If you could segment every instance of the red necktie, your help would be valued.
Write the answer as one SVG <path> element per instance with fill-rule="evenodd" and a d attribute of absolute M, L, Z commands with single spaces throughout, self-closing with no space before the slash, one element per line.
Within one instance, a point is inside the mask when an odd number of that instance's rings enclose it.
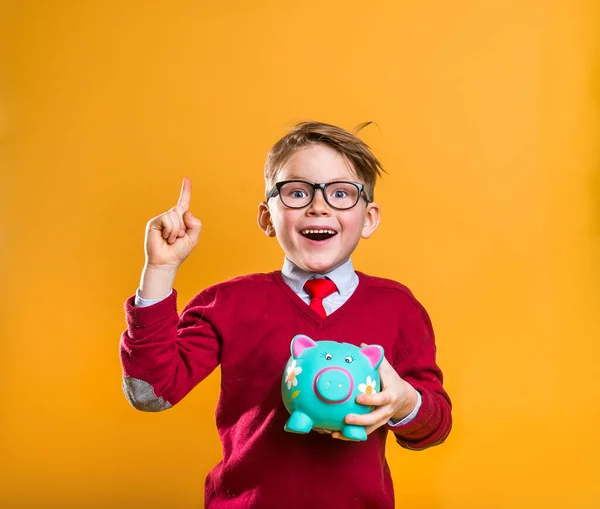
<path fill-rule="evenodd" d="M 325 318 L 327 315 L 322 303 L 322 300 L 326 297 L 338 290 L 334 282 L 329 279 L 320 278 L 318 279 L 310 279 L 305 283 L 304 288 L 311 298 L 310 306 L 309 307 L 315 310 L 321 317 Z"/>

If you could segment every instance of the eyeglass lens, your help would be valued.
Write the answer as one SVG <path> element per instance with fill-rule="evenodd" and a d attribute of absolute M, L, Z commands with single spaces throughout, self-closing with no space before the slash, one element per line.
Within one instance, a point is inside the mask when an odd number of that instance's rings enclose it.
<path fill-rule="evenodd" d="M 358 187 L 350 183 L 336 182 L 328 183 L 324 193 L 326 202 L 331 206 L 341 209 L 350 208 L 354 206 L 357 202 L 359 197 L 359 191 Z M 315 190 L 313 186 L 307 183 L 299 182 L 287 182 L 280 188 L 280 196 L 282 201 L 286 206 L 294 208 L 300 208 L 308 205 L 312 200 Z"/>

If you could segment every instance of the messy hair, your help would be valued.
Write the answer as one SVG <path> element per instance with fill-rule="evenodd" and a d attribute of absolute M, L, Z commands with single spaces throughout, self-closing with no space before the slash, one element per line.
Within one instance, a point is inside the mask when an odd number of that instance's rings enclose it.
<path fill-rule="evenodd" d="M 357 126 L 352 133 L 334 125 L 313 121 L 305 121 L 298 123 L 272 147 L 267 156 L 264 170 L 264 174 L 267 194 L 274 183 L 276 175 L 287 161 L 298 149 L 313 144 L 324 144 L 334 149 L 343 156 L 350 163 L 352 171 L 363 181 L 365 194 L 370 202 L 374 200 L 374 187 L 378 176 L 385 171 L 366 143 L 357 137 L 356 133 L 373 122 L 365 122 Z"/>

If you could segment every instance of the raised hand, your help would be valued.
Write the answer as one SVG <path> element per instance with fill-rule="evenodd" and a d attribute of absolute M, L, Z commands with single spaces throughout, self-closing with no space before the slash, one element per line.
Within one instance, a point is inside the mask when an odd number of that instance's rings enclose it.
<path fill-rule="evenodd" d="M 189 208 L 192 184 L 189 178 L 184 177 L 178 203 L 166 212 L 149 220 L 146 226 L 145 241 L 146 267 L 177 269 L 197 245 L 201 228 L 201 222 L 190 213 Z"/>

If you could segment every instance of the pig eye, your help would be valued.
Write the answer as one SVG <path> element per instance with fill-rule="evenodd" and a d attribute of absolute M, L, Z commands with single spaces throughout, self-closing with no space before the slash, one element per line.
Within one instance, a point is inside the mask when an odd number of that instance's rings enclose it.
<path fill-rule="evenodd" d="M 352 356 L 346 356 L 345 358 L 345 362 L 348 363 L 352 363 L 354 359 Z"/>
<path fill-rule="evenodd" d="M 324 356 L 326 360 L 331 360 L 333 357 L 333 355 L 329 353 L 326 353 Z"/>

